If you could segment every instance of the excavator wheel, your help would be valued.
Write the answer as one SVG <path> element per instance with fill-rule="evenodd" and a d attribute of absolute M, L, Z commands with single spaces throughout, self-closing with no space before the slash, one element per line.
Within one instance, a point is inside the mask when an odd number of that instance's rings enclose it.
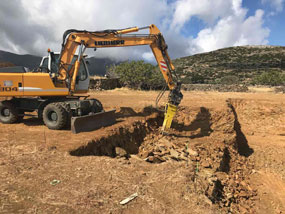
<path fill-rule="evenodd" d="M 67 117 L 66 128 L 70 128 L 71 124 L 72 111 L 69 104 L 66 102 L 60 102 L 60 104 L 64 109 L 66 111 Z"/>
<path fill-rule="evenodd" d="M 50 103 L 44 108 L 43 115 L 43 120 L 45 124 L 49 129 L 58 130 L 62 129 L 65 127 L 66 127 L 68 119 L 68 115 L 66 111 L 63 106 L 59 103 Z"/>
<path fill-rule="evenodd" d="M 16 108 L 13 103 L 12 103 L 8 101 L 4 101 L 0 102 L 0 121 L 5 124 L 10 124 L 15 123 L 18 119 L 18 112 Z"/>
<path fill-rule="evenodd" d="M 48 102 L 43 102 L 39 107 L 37 110 L 38 116 L 39 119 L 42 120 L 43 120 L 43 114 L 44 108 L 50 103 Z"/>

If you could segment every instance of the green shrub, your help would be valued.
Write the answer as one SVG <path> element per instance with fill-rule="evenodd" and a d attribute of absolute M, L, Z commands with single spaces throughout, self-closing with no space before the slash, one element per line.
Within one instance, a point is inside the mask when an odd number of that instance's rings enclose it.
<path fill-rule="evenodd" d="M 165 84 L 162 74 L 157 67 L 149 63 L 147 63 L 142 60 L 138 61 L 127 61 L 122 63 L 118 65 L 112 65 L 111 67 L 107 68 L 107 73 L 113 73 L 119 76 L 120 82 L 122 86 L 124 86 L 135 89 L 141 89 L 145 90 L 154 89 L 158 89 L 162 88 Z"/>
<path fill-rule="evenodd" d="M 198 73 L 194 73 L 196 72 L 192 73 L 191 78 L 191 82 L 194 84 L 201 84 L 205 82 L 205 80 L 204 76 L 203 76 Z"/>
<path fill-rule="evenodd" d="M 229 85 L 238 84 L 239 82 L 239 77 L 232 75 L 229 75 L 225 76 L 220 79 L 220 83 L 222 84 Z"/>
<path fill-rule="evenodd" d="M 272 86 L 285 85 L 285 74 L 279 71 L 273 71 L 269 72 L 264 72 L 258 76 L 257 76 L 254 78 L 252 83 L 258 85 L 270 85 Z"/>

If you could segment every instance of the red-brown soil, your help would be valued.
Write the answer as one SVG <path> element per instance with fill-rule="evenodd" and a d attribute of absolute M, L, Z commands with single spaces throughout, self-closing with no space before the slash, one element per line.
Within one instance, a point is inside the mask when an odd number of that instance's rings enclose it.
<path fill-rule="evenodd" d="M 0 124 L 0 213 L 285 213 L 285 208 L 285 96 L 281 94 L 259 93 L 252 94 L 247 93 L 186 92 L 172 127 L 166 136 L 160 135 L 160 128 L 163 118 L 163 113 L 147 106 L 153 106 L 157 92 L 144 92 L 124 90 L 115 90 L 89 93 L 102 102 L 106 109 L 116 108 L 117 124 L 91 132 L 73 134 L 68 130 L 58 131 L 48 130 L 41 122 L 34 118 L 25 118 L 22 123 L 7 125 Z M 137 192 L 139 196 L 125 205 L 120 205 L 120 201 L 133 194 Z"/>

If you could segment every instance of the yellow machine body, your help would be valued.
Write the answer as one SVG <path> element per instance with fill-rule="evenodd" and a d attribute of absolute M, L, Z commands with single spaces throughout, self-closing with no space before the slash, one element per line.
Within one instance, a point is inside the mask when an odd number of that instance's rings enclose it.
<path fill-rule="evenodd" d="M 1 96 L 6 97 L 10 97 L 33 96 L 68 96 L 69 92 L 68 88 L 64 87 L 56 87 L 52 81 L 48 73 L 0 73 L 0 92 Z"/>

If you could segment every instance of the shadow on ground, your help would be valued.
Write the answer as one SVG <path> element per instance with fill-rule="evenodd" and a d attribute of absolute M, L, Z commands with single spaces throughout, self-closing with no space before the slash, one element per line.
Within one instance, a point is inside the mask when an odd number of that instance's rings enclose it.
<path fill-rule="evenodd" d="M 234 129 L 236 132 L 236 144 L 235 146 L 239 154 L 246 157 L 248 157 L 255 151 L 248 145 L 248 141 L 245 136 L 241 129 L 241 126 L 238 119 L 238 116 L 235 109 L 230 100 L 227 100 L 228 105 L 231 109 L 233 113 L 235 118 L 234 125 Z"/>
<path fill-rule="evenodd" d="M 209 136 L 213 131 L 211 128 L 211 115 L 208 109 L 204 107 L 200 107 L 200 110 L 195 117 L 195 118 L 191 123 L 190 125 L 186 125 L 183 123 L 178 123 L 174 121 L 173 120 L 172 128 L 178 131 L 193 131 L 200 130 L 200 132 L 196 134 L 189 136 L 176 135 L 174 134 L 175 137 L 183 137 L 192 139 L 197 138 L 206 137 L 204 136 Z"/>

